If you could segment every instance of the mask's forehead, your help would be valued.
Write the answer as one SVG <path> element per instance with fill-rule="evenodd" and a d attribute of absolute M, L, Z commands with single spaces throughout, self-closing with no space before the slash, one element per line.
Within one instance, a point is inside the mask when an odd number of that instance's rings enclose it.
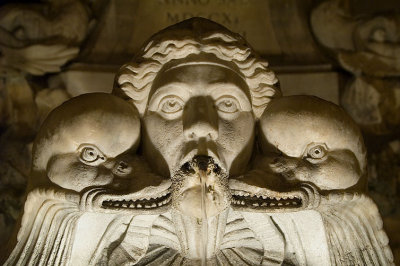
<path fill-rule="evenodd" d="M 225 65 L 235 70 L 238 75 L 242 76 L 250 90 L 254 116 L 258 119 L 271 98 L 280 93 L 279 88 L 273 85 L 278 82 L 273 72 L 268 69 L 268 63 L 257 55 L 243 38 L 239 35 L 230 31 L 217 23 L 201 18 L 192 18 L 169 27 L 159 32 L 151 37 L 131 62 L 122 67 L 116 77 L 113 93 L 125 98 L 131 98 L 142 117 L 147 110 L 146 105 L 155 90 L 151 91 L 155 80 L 167 66 L 190 62 L 210 62 Z"/>
<path fill-rule="evenodd" d="M 215 89 L 219 95 L 222 93 L 231 94 L 229 93 L 240 95 L 239 97 L 246 98 L 251 103 L 251 98 L 249 88 L 243 78 L 235 71 L 226 66 L 203 62 L 186 64 L 160 71 L 153 83 L 149 98 L 150 100 L 162 91 L 173 91 L 187 93 L 193 96 L 204 94 L 211 94 Z"/>

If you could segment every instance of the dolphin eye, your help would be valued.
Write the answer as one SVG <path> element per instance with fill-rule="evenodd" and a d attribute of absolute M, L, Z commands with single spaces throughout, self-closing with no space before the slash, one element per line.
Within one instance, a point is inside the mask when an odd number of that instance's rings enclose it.
<path fill-rule="evenodd" d="M 326 154 L 326 148 L 322 145 L 317 145 L 312 147 L 308 150 L 307 158 L 308 157 L 314 159 L 322 159 Z"/>
<path fill-rule="evenodd" d="M 98 159 L 99 156 L 97 150 L 94 149 L 90 147 L 86 147 L 88 148 L 84 148 L 81 153 L 81 158 L 86 161 L 88 162 L 92 162 Z"/>
<path fill-rule="evenodd" d="M 100 162 L 105 161 L 105 157 L 98 148 L 92 145 L 88 144 L 84 144 L 79 148 L 80 154 L 80 159 L 83 163 L 90 164 L 96 163 L 102 161 Z"/>

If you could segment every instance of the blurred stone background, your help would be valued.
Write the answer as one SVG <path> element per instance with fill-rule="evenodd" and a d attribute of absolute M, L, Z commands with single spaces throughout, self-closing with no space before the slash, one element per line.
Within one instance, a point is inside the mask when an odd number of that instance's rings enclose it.
<path fill-rule="evenodd" d="M 83 93 L 99 91 L 108 92 L 112 89 L 114 74 L 122 64 L 130 60 L 144 41 L 154 33 L 167 26 L 194 16 L 209 18 L 244 36 L 257 51 L 270 62 L 271 68 L 277 73 L 284 95 L 306 94 L 315 95 L 343 106 L 363 130 L 368 153 L 369 167 L 369 193 L 379 207 L 395 258 L 396 264 L 400 264 L 400 2 L 396 0 L 278 0 L 59 0 L 23 0 L 17 1 L 3 1 L 0 5 L 0 246 L 6 242 L 23 207 L 25 186 L 30 169 L 31 145 L 40 124 L 52 109 L 68 99 Z"/>

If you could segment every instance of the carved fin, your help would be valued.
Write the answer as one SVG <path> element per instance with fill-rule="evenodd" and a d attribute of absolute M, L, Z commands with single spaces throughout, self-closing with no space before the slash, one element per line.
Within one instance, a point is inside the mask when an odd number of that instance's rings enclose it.
<path fill-rule="evenodd" d="M 353 197 L 345 197 L 337 203 L 324 205 L 320 209 L 325 224 L 329 247 L 332 265 L 394 265 L 393 260 L 393 256 L 388 245 L 388 239 L 383 229 L 383 224 L 377 208 L 374 202 L 365 195 L 354 194 Z"/>
<path fill-rule="evenodd" d="M 263 265 L 282 265 L 284 258 L 284 239 L 282 233 L 278 229 L 271 219 L 270 215 L 263 213 L 257 213 L 243 212 L 242 214 L 244 218 L 249 225 L 249 228 L 253 230 L 258 240 L 262 243 L 264 250 Z"/>
<path fill-rule="evenodd" d="M 109 263 L 112 262 L 110 265 L 125 265 L 134 264 L 138 262 L 146 253 L 149 245 L 150 230 L 154 221 L 159 215 L 139 215 L 134 217 L 133 217 L 126 231 L 122 241 L 112 252 L 109 258 Z"/>
<path fill-rule="evenodd" d="M 316 265 L 320 266 L 325 265 L 330 265 L 330 259 L 326 234 L 323 221 L 321 214 L 314 210 L 302 210 L 304 211 L 281 213 L 275 213 L 271 214 L 272 219 L 284 236 L 285 242 L 285 259 L 284 264 L 287 263 L 291 265 Z"/>
<path fill-rule="evenodd" d="M 262 244 L 241 214 L 233 211 L 228 216 L 228 218 L 224 236 L 220 248 L 220 252 L 217 252 L 215 261 L 222 265 L 260 265 L 263 259 L 264 249 Z"/>
<path fill-rule="evenodd" d="M 110 244 L 116 241 L 122 241 L 121 238 L 124 234 L 127 229 L 127 227 L 132 219 L 132 216 L 117 215 L 117 216 L 113 218 L 102 235 L 98 243 L 94 252 L 91 256 L 89 263 L 90 266 L 95 265 L 106 265 L 108 262 L 108 257 Z"/>
<path fill-rule="evenodd" d="M 150 265 L 154 266 L 167 265 L 181 265 L 184 259 L 179 255 L 178 251 L 162 245 L 150 245 L 148 252 L 146 255 L 137 265 Z"/>
<path fill-rule="evenodd" d="M 65 236 L 64 231 L 69 231 L 70 225 L 71 223 L 75 223 L 80 214 L 72 213 L 71 213 L 64 217 L 63 218 L 56 233 L 56 237 L 51 248 L 50 252 L 50 256 L 47 258 L 47 256 L 43 258 L 43 263 L 47 260 L 47 264 L 50 265 L 54 265 L 57 258 L 57 254 L 58 254 L 60 249 L 62 249 L 61 244 L 62 241 Z"/>
<path fill-rule="evenodd" d="M 176 250 L 180 250 L 180 245 L 179 240 L 175 232 L 175 229 L 169 213 L 165 213 L 165 214 L 160 215 L 155 221 L 151 230 L 150 242 L 154 243 L 158 243 L 156 244 L 164 245 Z"/>
<path fill-rule="evenodd" d="M 73 236 L 76 220 L 80 213 L 78 206 L 78 199 L 75 195 L 57 191 L 50 189 L 44 190 L 40 188 L 29 193 L 24 209 L 24 213 L 20 230 L 17 237 L 17 244 L 8 259 L 4 265 L 66 265 L 70 251 L 68 247 L 69 242 Z"/>

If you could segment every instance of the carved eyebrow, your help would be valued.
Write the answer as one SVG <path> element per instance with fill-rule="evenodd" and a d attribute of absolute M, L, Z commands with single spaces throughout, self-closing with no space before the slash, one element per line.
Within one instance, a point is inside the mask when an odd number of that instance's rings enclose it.
<path fill-rule="evenodd" d="M 172 82 L 161 86 L 154 91 L 154 92 L 149 99 L 148 104 L 148 108 L 150 109 L 153 107 L 154 103 L 157 103 L 163 98 L 167 95 L 175 95 L 185 100 L 188 96 L 188 92 L 187 90 L 188 86 L 186 83 L 180 82 Z"/>
<path fill-rule="evenodd" d="M 232 93 L 239 98 L 245 97 L 247 100 L 251 101 L 250 96 L 244 92 L 242 88 L 241 88 L 235 84 L 230 82 L 229 83 L 225 82 L 213 82 L 212 84 L 208 86 L 210 93 L 215 93 L 219 95 L 224 94 L 225 91 L 229 91 L 229 93 L 225 93 L 231 95 Z M 224 91 L 221 91 L 222 88 L 220 87 L 226 87 L 222 90 Z"/>
<path fill-rule="evenodd" d="M 227 95 L 235 97 L 239 102 L 241 106 L 242 109 L 246 111 L 250 111 L 252 108 L 250 95 L 247 95 L 240 87 L 233 83 L 220 82 L 218 83 L 213 83 L 207 87 L 211 95 L 214 99 L 217 99 L 222 96 Z M 221 87 L 225 87 L 226 88 L 221 88 Z"/>
<path fill-rule="evenodd" d="M 189 88 L 188 84 L 187 84 L 183 82 L 170 82 L 157 88 L 151 96 L 151 97 L 150 101 L 153 97 L 158 97 L 158 95 L 163 94 L 172 94 L 181 95 Z"/>

